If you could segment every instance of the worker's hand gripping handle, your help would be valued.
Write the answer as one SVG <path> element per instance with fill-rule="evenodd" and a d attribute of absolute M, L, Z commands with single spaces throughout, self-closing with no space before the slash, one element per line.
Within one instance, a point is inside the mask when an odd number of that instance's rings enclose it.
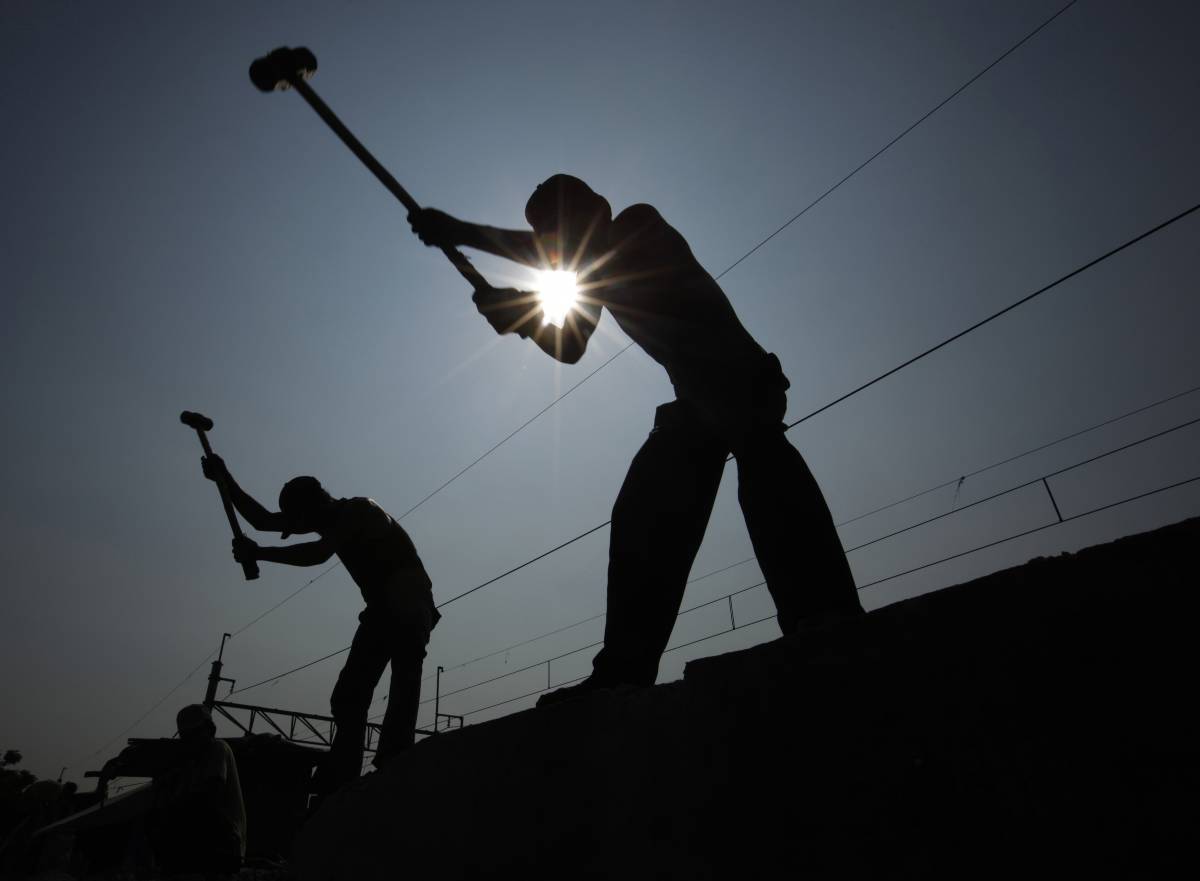
<path fill-rule="evenodd" d="M 211 420 L 198 413 L 184 411 L 180 418 L 182 423 L 196 430 L 201 445 L 206 456 L 213 456 L 212 450 L 206 436 L 206 431 L 214 425 Z M 215 481 L 218 488 L 223 508 L 235 539 L 244 536 L 237 519 L 224 478 L 219 476 Z M 258 579 L 260 573 L 256 561 L 250 560 L 241 563 L 246 580 Z"/>

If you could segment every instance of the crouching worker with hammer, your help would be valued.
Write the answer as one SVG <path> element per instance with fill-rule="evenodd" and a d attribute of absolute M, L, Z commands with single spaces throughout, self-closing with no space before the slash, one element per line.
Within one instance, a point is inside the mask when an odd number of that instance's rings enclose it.
<path fill-rule="evenodd" d="M 233 553 L 238 563 L 253 560 L 300 566 L 318 566 L 336 554 L 360 589 L 366 603 L 347 658 L 329 701 L 336 728 L 329 756 L 317 775 L 316 790 L 321 797 L 360 775 L 368 710 L 375 687 L 390 661 L 392 671 L 386 712 L 374 764 L 381 767 L 396 753 L 413 746 L 421 685 L 422 667 L 430 632 L 441 617 L 433 604 L 430 580 L 407 532 L 371 498 L 333 498 L 313 476 L 300 476 L 286 482 L 279 495 L 279 512 L 268 511 L 237 484 L 222 459 L 214 454 L 202 458 L 203 473 L 211 480 L 224 481 L 236 509 L 254 529 L 283 535 L 317 533 L 319 540 L 287 546 L 261 547 L 247 537 L 234 538 Z"/>

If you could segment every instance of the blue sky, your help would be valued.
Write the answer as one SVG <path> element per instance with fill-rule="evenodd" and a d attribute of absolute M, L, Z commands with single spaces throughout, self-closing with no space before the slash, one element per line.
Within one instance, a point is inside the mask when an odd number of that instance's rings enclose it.
<path fill-rule="evenodd" d="M 257 93 L 245 74 L 251 59 L 280 44 L 311 46 L 322 65 L 313 85 L 419 201 L 477 221 L 517 227 L 528 192 L 552 172 L 579 174 L 618 208 L 653 203 L 715 275 L 1054 12 L 1061 3 L 574 3 L 113 5 L 9 2 L 0 14 L 5 195 L 0 212 L 5 319 L 0 326 L 5 421 L 0 549 L 6 587 L 0 638 L 4 748 L 21 748 L 32 771 L 78 778 L 120 748 L 111 741 L 233 632 L 317 573 L 270 565 L 249 585 L 229 558 L 227 528 L 178 411 L 196 408 L 216 420 L 212 440 L 247 489 L 269 503 L 289 476 L 312 472 L 338 495 L 368 495 L 399 515 L 626 344 L 609 317 L 580 365 L 558 367 L 527 342 L 493 335 L 446 261 L 411 237 L 402 210 L 294 95 Z M 745 325 L 784 362 L 792 420 L 1200 200 L 1195 4 L 1082 1 L 721 281 Z M 1195 215 L 792 431 L 839 521 L 1200 383 Z M 607 519 L 624 471 L 671 388 L 655 363 L 631 350 L 405 520 L 443 601 Z M 448 607 L 430 645 L 429 673 L 603 611 L 607 530 Z M 225 672 L 244 685 L 348 645 L 362 600 L 339 568 L 228 644 Z M 864 590 L 869 608 L 1049 554 L 1175 521 L 1200 510 L 1195 484 Z M 845 528 L 847 547 L 1200 415 L 1200 394 L 1170 403 Z M 1055 515 L 1037 487 L 850 555 L 860 584 L 1048 522 Z M 1067 516 L 1200 473 L 1197 429 L 1185 429 L 1055 480 L 1056 499 Z M 445 675 L 447 691 L 589 643 L 601 632 L 600 620 Z M 730 466 L 694 574 L 750 557 Z M 241 696 L 268 705 L 326 713 L 336 659 Z M 778 634 L 768 621 L 666 656 L 661 678 L 677 678 L 687 658 L 751 645 Z M 540 687 L 538 670 L 446 700 L 449 712 L 466 712 Z M 128 734 L 169 735 L 177 706 L 203 696 L 203 669 Z M 691 585 L 685 608 L 760 581 L 752 562 Z M 680 620 L 677 643 L 718 631 L 728 616 L 718 605 Z M 743 621 L 771 612 L 761 588 L 735 600 Z M 585 673 L 589 652 L 554 664 L 557 682 Z M 499 260 L 477 260 L 497 281 L 515 278 Z M 530 699 L 469 717 L 474 722 L 529 705 Z"/>

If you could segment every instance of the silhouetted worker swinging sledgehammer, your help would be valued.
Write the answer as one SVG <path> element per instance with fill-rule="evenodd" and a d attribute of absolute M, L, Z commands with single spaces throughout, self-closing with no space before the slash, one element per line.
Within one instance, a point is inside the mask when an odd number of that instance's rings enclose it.
<path fill-rule="evenodd" d="M 197 412 L 183 411 L 180 416 L 180 420 L 185 425 L 196 430 L 205 455 L 210 457 L 214 455 L 205 433 L 211 431 L 214 425 L 211 419 Z M 228 488 L 223 480 L 216 480 L 222 504 L 235 540 L 244 537 L 232 506 Z M 252 560 L 243 560 L 241 564 L 247 580 L 257 579 L 260 573 L 257 564 Z"/>
<path fill-rule="evenodd" d="M 513 289 L 475 291 L 476 306 L 496 331 L 531 339 L 545 352 L 565 364 L 579 361 L 605 307 L 633 341 L 667 370 L 677 400 L 658 406 L 651 434 L 633 460 L 612 512 L 605 639 L 588 680 L 543 696 L 539 705 L 608 686 L 653 684 L 683 597 L 687 577 L 705 532 L 728 453 L 737 456 L 740 506 L 784 634 L 795 633 L 807 623 L 863 614 L 854 581 L 826 502 L 805 461 L 784 435 L 787 381 L 777 357 L 764 351 L 742 325 L 721 288 L 696 260 L 684 238 L 648 204 L 634 204 L 613 219 L 609 203 L 578 178 L 559 174 L 539 185 L 526 204 L 525 215 L 533 231 L 504 230 L 463 222 L 437 210 L 413 211 L 409 220 L 424 243 L 443 248 L 467 246 L 535 267 L 578 271 L 580 296 L 560 327 L 544 318 L 534 294 Z"/>
<path fill-rule="evenodd" d="M 300 476 L 286 482 L 279 495 L 279 512 L 269 511 L 240 487 L 220 457 L 208 452 L 201 462 L 204 476 L 227 487 L 231 502 L 250 525 L 259 531 L 278 532 L 286 539 L 292 534 L 317 533 L 320 539 L 286 546 L 262 547 L 244 536 L 234 538 L 232 551 L 239 562 L 265 561 L 298 566 L 318 566 L 336 554 L 358 587 L 366 603 L 348 655 L 329 701 L 336 728 L 331 750 L 314 783 L 321 796 L 360 775 L 368 711 L 375 688 L 388 664 L 392 665 L 388 701 L 374 763 L 379 766 L 413 744 L 420 696 L 422 665 L 431 631 L 441 617 L 432 601 L 431 582 L 407 532 L 374 501 L 364 497 L 334 499 L 313 476 Z"/>
<path fill-rule="evenodd" d="M 279 49 L 251 64 L 250 78 L 263 92 L 292 86 L 407 209 L 415 230 L 425 243 L 440 248 L 474 289 L 474 302 L 496 331 L 531 338 L 546 353 L 567 364 L 580 360 L 604 306 L 628 335 L 667 370 L 678 400 L 658 407 L 651 435 L 635 458 L 614 506 L 610 544 L 608 608 L 604 648 L 595 659 L 593 675 L 579 685 L 545 696 L 539 703 L 618 684 L 652 685 L 682 598 L 687 576 L 705 530 L 728 452 L 738 458 L 739 494 L 751 539 L 785 634 L 797 631 L 803 622 L 863 614 L 854 582 L 826 503 L 804 460 L 783 435 L 788 382 L 775 355 L 767 354 L 745 330 L 721 289 L 693 256 L 684 238 L 649 205 L 633 205 L 614 219 L 608 202 L 576 178 L 558 174 L 539 186 L 525 207 L 533 232 L 504 230 L 459 221 L 441 212 L 422 209 L 303 81 L 316 70 L 316 58 L 306 49 Z M 584 295 L 560 325 L 543 321 L 534 294 L 491 287 L 456 248 L 465 245 L 538 268 L 578 269 Z"/>

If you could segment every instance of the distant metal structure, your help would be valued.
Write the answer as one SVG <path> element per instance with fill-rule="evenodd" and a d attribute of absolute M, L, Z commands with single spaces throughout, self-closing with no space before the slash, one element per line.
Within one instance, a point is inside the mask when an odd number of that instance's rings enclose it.
<path fill-rule="evenodd" d="M 256 723 L 261 723 L 259 733 L 276 733 L 289 743 L 330 748 L 336 731 L 336 722 L 332 716 L 218 700 L 217 691 L 222 682 L 228 683 L 232 694 L 236 680 L 222 676 L 224 644 L 232 635 L 223 633 L 217 659 L 212 662 L 203 705 L 221 716 L 245 734 L 253 734 Z M 443 668 L 439 666 L 435 697 L 435 716 L 433 729 L 417 728 L 414 733 L 426 736 L 434 736 L 446 730 L 463 727 L 463 715 L 441 713 L 437 703 L 440 699 L 440 674 Z M 382 730 L 381 723 L 366 722 L 364 752 L 375 753 Z M 446 725 L 439 730 L 439 724 L 444 718 Z"/>

